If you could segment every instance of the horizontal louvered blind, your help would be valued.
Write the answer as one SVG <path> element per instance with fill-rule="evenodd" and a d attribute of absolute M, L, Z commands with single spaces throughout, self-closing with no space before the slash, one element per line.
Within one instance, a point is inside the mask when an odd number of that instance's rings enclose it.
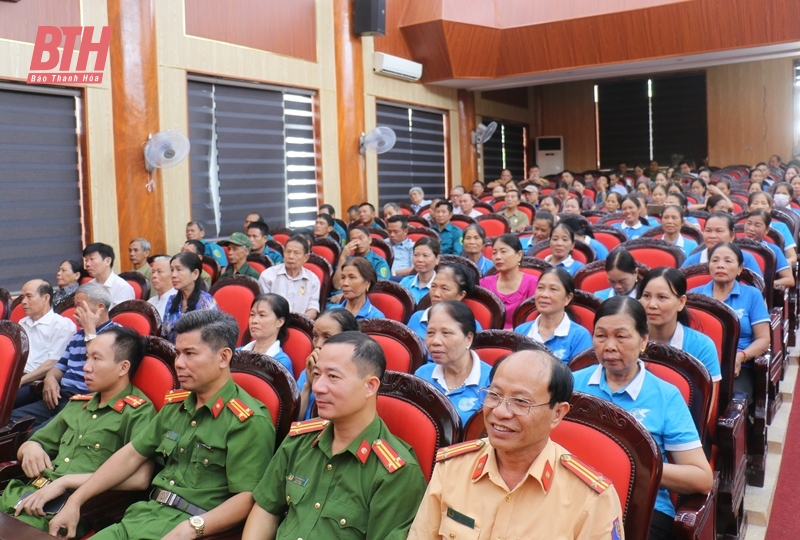
<path fill-rule="evenodd" d="M 484 118 L 482 122 L 486 125 L 493 121 L 497 122 L 498 126 L 493 136 L 483 146 L 484 180 L 488 182 L 499 178 L 503 169 L 510 169 L 513 179 L 520 180 L 525 178 L 526 170 L 525 166 L 526 136 L 526 126 L 505 121 Z"/>
<path fill-rule="evenodd" d="M 677 158 L 694 158 L 699 163 L 708 155 L 707 132 L 706 81 L 705 73 L 693 73 L 652 79 L 653 152 L 654 159 L 662 165 L 672 164 L 673 155 Z"/>
<path fill-rule="evenodd" d="M 59 95 L 9 90 L 10 84 L 0 88 L 0 211 L 0 250 L 3 254 L 0 264 L 0 286 L 10 291 L 19 291 L 26 280 L 41 276 L 55 285 L 54 276 L 61 262 L 67 259 L 80 259 L 83 240 L 80 161 L 77 136 L 77 108 L 78 92 L 59 91 Z M 101 237 L 97 241 L 110 241 Z"/>
<path fill-rule="evenodd" d="M 378 186 L 380 207 L 389 202 L 408 202 L 408 190 L 413 186 L 421 187 L 424 191 L 426 199 L 445 196 L 446 159 L 445 136 L 444 126 L 446 114 L 384 103 L 377 103 L 377 125 L 390 127 L 396 132 L 397 142 L 393 149 L 378 156 Z"/>
<path fill-rule="evenodd" d="M 616 168 L 620 163 L 635 164 L 646 164 L 649 160 L 650 145 L 649 122 L 649 103 L 646 79 L 639 79 L 599 83 L 598 88 L 598 114 L 601 168 Z"/>

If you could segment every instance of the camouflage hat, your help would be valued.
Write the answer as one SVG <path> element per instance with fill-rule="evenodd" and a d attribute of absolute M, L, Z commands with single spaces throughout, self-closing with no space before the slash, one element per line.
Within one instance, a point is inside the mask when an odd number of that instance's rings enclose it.
<path fill-rule="evenodd" d="M 242 232 L 234 232 L 227 241 L 228 244 L 232 244 L 246 247 L 251 250 L 252 244 L 250 238 Z"/>

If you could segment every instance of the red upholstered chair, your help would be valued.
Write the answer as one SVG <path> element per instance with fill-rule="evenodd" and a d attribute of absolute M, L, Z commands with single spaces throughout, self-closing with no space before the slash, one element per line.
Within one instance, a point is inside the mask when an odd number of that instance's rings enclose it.
<path fill-rule="evenodd" d="M 450 222 L 455 226 L 463 231 L 468 225 L 475 223 L 474 219 L 468 216 L 461 214 L 454 214 L 451 218 Z"/>
<path fill-rule="evenodd" d="M 57 306 L 54 310 L 56 313 L 70 319 L 74 323 L 77 325 L 78 323 L 75 317 L 75 310 L 74 295 L 69 297 Z"/>
<path fill-rule="evenodd" d="M 217 303 L 220 310 L 232 315 L 237 321 L 239 328 L 239 339 L 236 346 L 243 345 L 242 338 L 248 327 L 251 304 L 260 293 L 258 282 L 254 279 L 248 276 L 238 274 L 220 279 L 209 291 Z"/>
<path fill-rule="evenodd" d="M 406 373 L 387 371 L 384 376 L 378 392 L 377 405 L 378 414 L 393 434 L 412 446 L 426 480 L 431 478 L 436 456 L 437 449 L 457 443 L 460 438 L 461 423 L 458 413 L 447 397 L 426 381 Z"/>
<path fill-rule="evenodd" d="M 147 346 L 144 358 L 131 382 L 144 393 L 153 404 L 158 412 L 164 404 L 164 397 L 169 391 L 180 387 L 175 371 L 174 363 L 177 355 L 174 345 L 165 339 L 154 336 L 145 336 Z"/>
<path fill-rule="evenodd" d="M 292 361 L 293 374 L 296 381 L 305 368 L 306 360 L 313 350 L 313 327 L 314 321 L 305 315 L 291 313 L 287 322 L 288 335 L 285 341 L 282 345 L 282 349 Z"/>
<path fill-rule="evenodd" d="M 480 201 L 485 204 L 489 204 L 494 201 L 495 197 L 489 193 L 485 193 L 480 197 Z"/>
<path fill-rule="evenodd" d="M 481 286 L 476 286 L 474 290 L 462 300 L 470 309 L 477 320 L 485 330 L 494 329 L 502 329 L 504 325 L 506 312 L 505 307 L 502 302 L 495 294 Z"/>
<path fill-rule="evenodd" d="M 475 218 L 476 223 L 482 227 L 488 237 L 496 237 L 510 232 L 510 225 L 507 219 L 501 215 L 495 213 L 493 214 L 487 214 Z"/>
<path fill-rule="evenodd" d="M 784 249 L 785 241 L 782 235 L 777 231 L 771 228 L 766 231 L 766 233 L 762 240 L 774 244 L 780 247 L 783 252 Z M 736 238 L 747 238 L 744 225 L 741 221 L 734 226 L 734 233 Z"/>
<path fill-rule="evenodd" d="M 315 238 L 310 251 L 328 261 L 331 266 L 335 267 L 340 257 L 342 248 L 340 244 L 328 238 Z"/>
<path fill-rule="evenodd" d="M 268 256 L 261 253 L 250 253 L 247 257 L 246 261 L 254 270 L 260 274 L 268 268 L 274 265 L 272 261 Z"/>
<path fill-rule="evenodd" d="M 416 215 L 408 216 L 409 227 L 418 227 L 427 228 L 431 226 L 431 224 L 426 218 Z"/>
<path fill-rule="evenodd" d="M 381 239 L 377 239 L 373 237 L 371 240 L 371 251 L 381 257 L 386 261 L 391 269 L 393 262 L 393 252 L 390 246 Z"/>
<path fill-rule="evenodd" d="M 221 273 L 221 269 L 218 262 L 212 257 L 205 254 L 202 258 L 202 264 L 203 268 L 210 276 L 212 286 L 218 280 Z"/>
<path fill-rule="evenodd" d="M 241 387 L 251 396 L 268 407 L 272 422 L 276 430 L 276 449 L 288 433 L 299 406 L 300 393 L 293 375 L 282 365 L 271 357 L 252 351 L 236 350 L 230 363 L 232 377 L 235 383 Z"/>
<path fill-rule="evenodd" d="M 378 228 L 370 227 L 369 232 L 370 230 L 370 235 L 373 240 L 382 241 L 388 239 L 388 232 L 382 228 Z M 376 220 L 377 223 L 377 217 Z"/>
<path fill-rule="evenodd" d="M 409 203 L 397 203 L 400 208 L 401 212 L 401 214 L 407 216 L 414 215 L 414 213 L 413 209 Z"/>
<path fill-rule="evenodd" d="M 594 326 L 594 318 L 595 314 L 602 304 L 602 301 L 590 293 L 580 290 L 576 290 L 572 301 L 570 304 L 571 310 L 576 319 L 575 321 L 592 333 Z M 513 322 L 514 328 L 526 322 L 533 321 L 538 315 L 535 304 L 535 298 L 529 298 L 519 305 L 514 313 Z"/>
<path fill-rule="evenodd" d="M 663 266 L 668 266 L 674 268 L 679 268 L 685 259 L 686 255 L 681 248 L 663 240 L 652 238 L 639 238 L 627 241 L 623 245 L 637 261 L 640 261 L 646 264 L 651 268 Z"/>
<path fill-rule="evenodd" d="M 408 229 L 408 237 L 414 242 L 425 236 L 439 240 L 439 236 L 437 232 L 427 226 L 411 226 L 411 223 Z"/>
<path fill-rule="evenodd" d="M 703 244 L 704 240 L 701 232 L 693 226 L 684 224 L 681 228 L 680 232 L 681 236 L 695 241 L 698 245 Z M 661 238 L 664 233 L 663 227 L 659 225 L 648 230 L 640 237 L 644 238 Z"/>
<path fill-rule="evenodd" d="M 609 252 L 624 242 L 628 241 L 627 236 L 619 229 L 613 227 L 596 224 L 592 226 L 592 231 L 595 239 L 606 247 Z"/>
<path fill-rule="evenodd" d="M 395 321 L 406 324 L 415 310 L 416 303 L 411 293 L 404 287 L 398 283 L 387 280 L 379 280 L 375 285 L 371 287 L 367 295 L 370 302 L 389 319 Z"/>
<path fill-rule="evenodd" d="M 474 209 L 484 215 L 494 213 L 494 208 L 489 204 L 485 202 L 478 202 L 474 204 Z"/>
<path fill-rule="evenodd" d="M 9 422 L 15 399 L 28 357 L 29 345 L 27 336 L 23 328 L 16 323 L 5 320 L 0 320 L 0 427 L 0 457 L 0 462 L 15 460 L 17 448 L 27 439 L 28 432 L 33 422 L 33 418 L 24 418 L 16 422 Z"/>
<path fill-rule="evenodd" d="M 109 312 L 109 317 L 115 322 L 122 326 L 134 329 L 141 335 L 159 335 L 162 322 L 157 309 L 149 303 L 143 300 L 136 300 L 125 301 L 115 306 Z"/>
<path fill-rule="evenodd" d="M 701 230 L 704 229 L 705 224 L 706 220 L 712 215 L 708 212 L 703 210 L 691 210 L 685 215 L 688 217 L 694 217 L 697 221 Z"/>
<path fill-rule="evenodd" d="M 606 210 L 594 210 L 592 211 L 585 211 L 580 214 L 585 217 L 592 225 L 596 224 L 602 218 L 609 214 Z"/>
<path fill-rule="evenodd" d="M 575 287 L 586 292 L 593 293 L 609 288 L 610 286 L 605 268 L 605 261 L 595 261 L 578 270 L 574 276 Z M 646 265 L 637 261 L 636 263 L 640 280 L 646 276 L 650 268 Z"/>
<path fill-rule="evenodd" d="M 11 310 L 10 308 L 11 304 L 11 296 L 9 292 L 4 288 L 0 288 L 0 320 L 5 320 L 9 319 L 10 314 Z"/>
<path fill-rule="evenodd" d="M 150 297 L 150 281 L 142 274 L 136 271 L 120 272 L 119 277 L 126 281 L 130 285 L 133 287 L 136 299 L 147 301 Z"/>
<path fill-rule="evenodd" d="M 427 356 L 425 345 L 419 337 L 405 325 L 395 321 L 386 319 L 363 319 L 359 321 L 361 332 L 368 335 L 382 346 L 387 362 L 387 369 L 395 371 L 413 374 L 426 360 Z"/>
<path fill-rule="evenodd" d="M 319 303 L 321 307 L 326 305 L 327 299 L 331 292 L 333 270 L 328 261 L 318 255 L 311 253 L 308 260 L 303 266 L 308 270 L 314 273 L 320 281 L 320 296 Z"/>
<path fill-rule="evenodd" d="M 272 239 L 281 245 L 285 247 L 287 241 L 293 234 L 293 229 L 289 228 L 282 227 L 271 230 Z"/>
<path fill-rule="evenodd" d="M 505 205 L 505 198 L 503 197 L 494 197 L 493 200 L 488 203 L 494 208 L 495 212 L 499 212 Z"/>
<path fill-rule="evenodd" d="M 21 295 L 16 298 L 13 301 L 10 305 L 9 311 L 9 315 L 8 319 L 18 324 L 20 320 L 25 317 L 24 309 L 21 304 L 22 300 L 22 296 Z"/>
<path fill-rule="evenodd" d="M 525 336 L 504 330 L 484 330 L 476 334 L 473 340 L 472 349 L 481 359 L 484 362 L 492 366 L 501 359 L 514 352 L 521 350 L 548 350 L 545 346 Z"/>
<path fill-rule="evenodd" d="M 421 217 L 425 218 L 429 217 L 433 209 L 430 206 L 430 204 L 428 204 L 420 207 L 416 214 Z"/>
<path fill-rule="evenodd" d="M 602 217 L 594 223 L 597 225 L 601 225 L 610 226 L 616 223 L 620 223 L 624 220 L 620 212 L 616 212 L 614 213 L 610 213 Z"/>
<path fill-rule="evenodd" d="M 572 253 L 573 259 L 584 264 L 594 262 L 597 258 L 595 250 L 589 245 L 579 241 L 575 241 Z M 549 239 L 536 243 L 530 247 L 526 255 L 544 260 L 548 256 L 552 254 Z"/>

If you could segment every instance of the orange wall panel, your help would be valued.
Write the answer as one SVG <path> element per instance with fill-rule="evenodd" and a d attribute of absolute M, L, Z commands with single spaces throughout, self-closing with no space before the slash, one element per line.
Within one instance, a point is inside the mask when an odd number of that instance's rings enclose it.
<path fill-rule="evenodd" d="M 38 27 L 43 25 L 52 26 L 81 26 L 80 5 L 80 0 L 25 0 L 17 3 L 10 3 L 0 2 L 0 39 L 6 39 L 34 43 Z"/>
<path fill-rule="evenodd" d="M 315 4 L 314 0 L 294 0 L 287 2 L 279 0 L 185 0 L 185 12 L 186 34 L 316 62 L 316 29 Z"/>
<path fill-rule="evenodd" d="M 564 136 L 564 146 L 565 168 L 574 171 L 582 171 L 596 168 L 596 152 L 595 107 L 593 96 L 594 81 L 582 81 L 541 86 L 541 100 L 542 122 L 541 132 L 533 136 Z M 535 160 L 535 138 L 529 143 L 534 149 Z"/>

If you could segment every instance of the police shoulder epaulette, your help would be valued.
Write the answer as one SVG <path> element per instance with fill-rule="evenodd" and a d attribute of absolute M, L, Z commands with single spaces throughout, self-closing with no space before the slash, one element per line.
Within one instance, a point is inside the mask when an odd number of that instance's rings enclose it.
<path fill-rule="evenodd" d="M 228 408 L 234 413 L 241 422 L 245 421 L 255 413 L 243 402 L 237 398 L 232 398 L 227 404 Z"/>
<path fill-rule="evenodd" d="M 180 403 L 184 401 L 191 393 L 190 391 L 180 390 L 172 390 L 166 394 L 164 400 L 164 404 Z"/>
<path fill-rule="evenodd" d="M 147 403 L 147 400 L 138 396 L 130 395 L 122 399 L 125 401 L 125 402 L 135 408 L 137 408 L 143 404 Z"/>
<path fill-rule="evenodd" d="M 591 488 L 598 493 L 602 493 L 612 484 L 611 480 L 605 477 L 594 468 L 570 454 L 565 454 L 561 456 L 560 461 L 563 466 L 574 474 Z"/>
<path fill-rule="evenodd" d="M 71 401 L 88 401 L 92 399 L 93 395 L 94 394 L 77 394 L 72 396 L 68 399 Z"/>
<path fill-rule="evenodd" d="M 385 441 L 381 439 L 377 439 L 372 445 L 373 450 L 390 474 L 402 468 L 406 463 L 404 459 Z"/>
<path fill-rule="evenodd" d="M 321 431 L 326 428 L 330 421 L 318 418 L 308 420 L 299 422 L 293 422 L 290 429 L 289 436 L 292 437 L 304 434 Z"/>
<path fill-rule="evenodd" d="M 485 445 L 485 440 L 480 439 L 465 442 L 442 448 L 437 451 L 436 458 L 436 462 L 441 462 L 460 455 L 475 451 L 481 448 Z"/>

